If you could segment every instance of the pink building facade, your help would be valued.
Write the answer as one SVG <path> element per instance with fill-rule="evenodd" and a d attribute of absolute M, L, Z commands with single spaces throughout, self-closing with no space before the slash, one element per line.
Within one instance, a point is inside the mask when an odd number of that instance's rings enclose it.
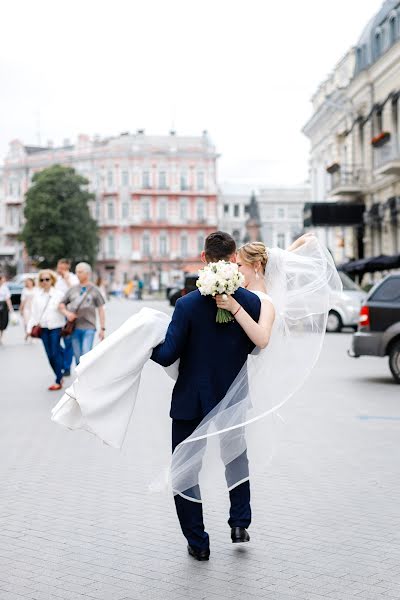
<path fill-rule="evenodd" d="M 100 244 L 96 269 L 107 282 L 121 285 L 136 275 L 147 283 L 151 281 L 166 287 L 185 272 L 195 271 L 200 265 L 200 255 L 206 235 L 217 229 L 217 212 L 216 151 L 206 132 L 199 136 L 177 136 L 174 131 L 167 136 L 148 136 L 142 130 L 134 134 L 122 134 L 114 138 L 102 139 L 80 135 L 75 146 L 66 142 L 61 148 L 24 146 L 20 141 L 10 143 L 10 151 L 5 160 L 3 174 L 3 215 L 4 225 L 0 240 L 0 248 L 14 249 L 13 261 L 24 261 L 23 249 L 17 240 L 17 235 L 22 228 L 24 196 L 35 172 L 57 163 L 72 166 L 90 181 L 89 189 L 96 196 L 90 209 L 99 226 Z"/>

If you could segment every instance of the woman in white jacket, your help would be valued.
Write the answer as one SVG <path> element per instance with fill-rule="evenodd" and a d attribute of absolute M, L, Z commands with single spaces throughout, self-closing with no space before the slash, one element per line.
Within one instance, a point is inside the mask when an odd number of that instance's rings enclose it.
<path fill-rule="evenodd" d="M 29 335 L 35 325 L 41 325 L 41 338 L 50 364 L 56 376 L 56 381 L 48 388 L 51 392 L 62 388 L 62 378 L 63 356 L 60 342 L 61 338 L 61 329 L 65 322 L 63 315 L 59 312 L 58 308 L 62 298 L 62 294 L 54 288 L 57 280 L 55 273 L 50 270 L 46 269 L 39 272 L 38 278 L 39 288 L 33 300 L 31 313 L 27 328 L 27 334 Z"/>

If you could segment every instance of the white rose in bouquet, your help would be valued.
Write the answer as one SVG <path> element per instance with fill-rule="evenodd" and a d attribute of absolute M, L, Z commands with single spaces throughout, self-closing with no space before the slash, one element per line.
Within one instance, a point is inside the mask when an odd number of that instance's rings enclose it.
<path fill-rule="evenodd" d="M 240 287 L 244 286 L 244 277 L 239 271 L 236 263 L 232 263 L 221 260 L 215 263 L 210 263 L 205 267 L 199 271 L 199 278 L 196 284 L 201 294 L 214 296 L 218 294 L 224 294 L 231 295 Z M 227 323 L 233 320 L 232 314 L 227 310 L 218 308 L 216 318 L 216 323 Z"/>

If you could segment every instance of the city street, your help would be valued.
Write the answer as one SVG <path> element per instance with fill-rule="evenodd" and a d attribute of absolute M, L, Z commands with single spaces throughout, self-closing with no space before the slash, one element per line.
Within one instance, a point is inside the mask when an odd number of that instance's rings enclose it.
<path fill-rule="evenodd" d="M 68 432 L 50 421 L 50 411 L 61 394 L 46 391 L 53 378 L 40 342 L 24 343 L 21 327 L 8 326 L 0 352 L 1 391 L 0 450 L 0 600 L 84 600 L 186 599 L 191 600 L 250 599 L 295 600 L 400 599 L 400 451 L 400 387 L 393 382 L 385 359 L 350 359 L 347 354 L 352 332 L 327 335 L 320 361 L 305 387 L 280 411 L 283 419 L 268 477 L 254 483 L 252 500 L 253 514 L 249 545 L 232 545 L 227 524 L 227 504 L 205 506 L 205 523 L 211 539 L 211 561 L 200 563 L 189 557 L 178 523 L 172 498 L 148 491 L 146 474 L 158 452 L 165 452 L 150 421 L 139 430 L 133 428 L 121 453 L 106 446 L 85 432 Z M 145 303 L 113 299 L 106 307 L 108 333 Z M 149 362 L 143 375 L 141 398 L 156 408 L 157 389 L 164 384 L 157 365 Z M 146 305 L 171 313 L 166 301 L 146 301 Z"/>

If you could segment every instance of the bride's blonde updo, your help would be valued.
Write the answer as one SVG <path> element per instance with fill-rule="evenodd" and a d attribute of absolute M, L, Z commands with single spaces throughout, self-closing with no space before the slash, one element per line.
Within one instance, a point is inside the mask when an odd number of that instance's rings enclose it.
<path fill-rule="evenodd" d="M 261 266 L 262 272 L 265 273 L 265 269 L 268 261 L 268 252 L 267 248 L 264 243 L 260 242 L 250 242 L 245 244 L 239 248 L 238 253 L 242 257 L 244 262 L 248 264 L 252 264 L 260 262 Z"/>

